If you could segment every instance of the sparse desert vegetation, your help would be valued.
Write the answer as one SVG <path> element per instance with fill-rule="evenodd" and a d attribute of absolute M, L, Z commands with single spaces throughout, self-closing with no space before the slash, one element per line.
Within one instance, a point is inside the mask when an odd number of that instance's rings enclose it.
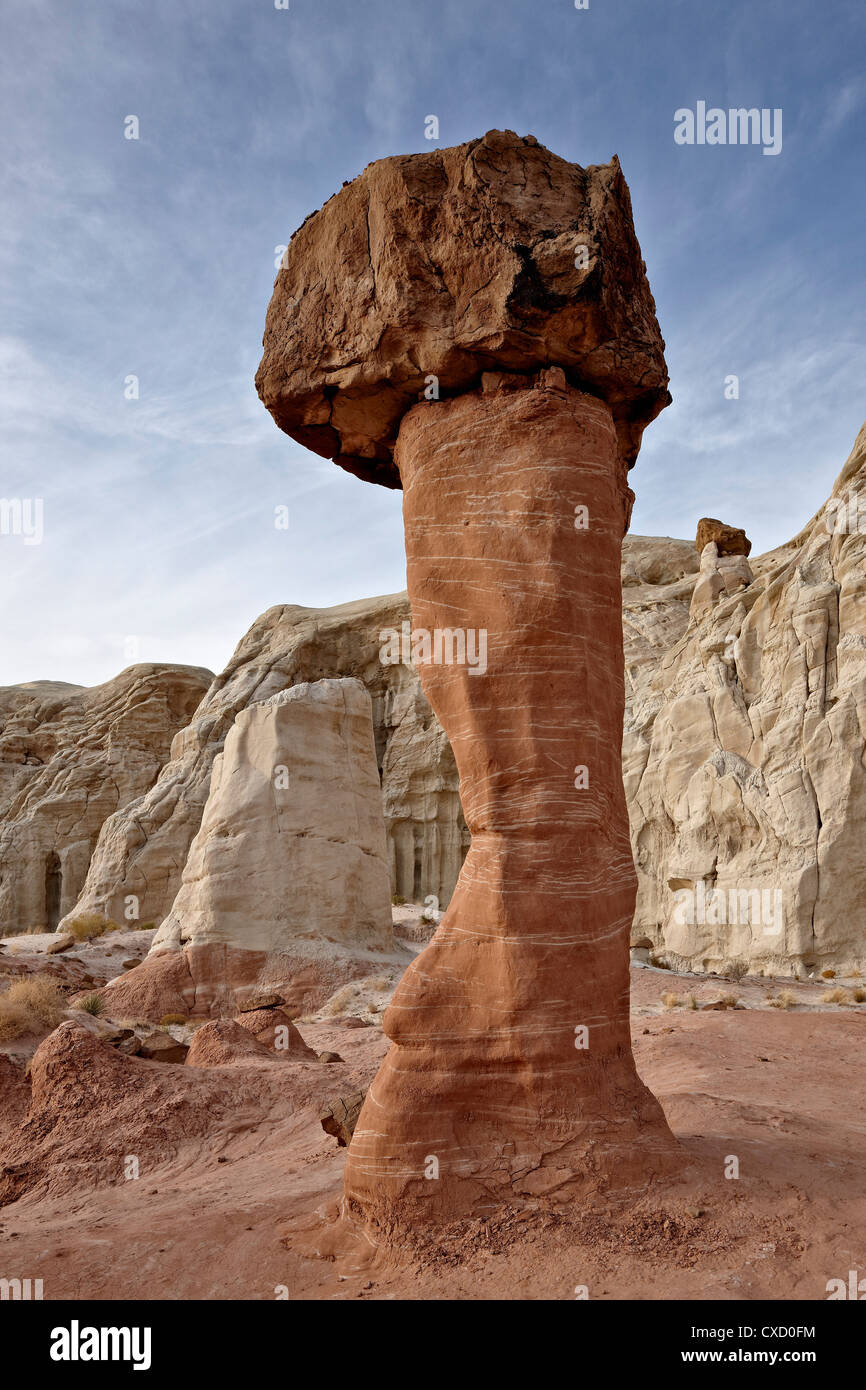
<path fill-rule="evenodd" d="M 846 989 L 839 987 L 835 987 L 834 989 L 825 991 L 821 998 L 823 1003 L 841 1005 L 853 1002 L 852 994 Z"/>
<path fill-rule="evenodd" d="M 64 929 L 78 942 L 90 941 L 109 932 L 118 931 L 122 929 L 116 922 L 98 913 L 84 913 L 69 921 Z"/>
<path fill-rule="evenodd" d="M 45 975 L 36 975 L 14 980 L 7 991 L 0 996 L 0 1042 L 10 1041 L 27 1034 L 46 1031 L 57 1026 L 63 1017 L 67 1004 L 66 998 L 58 982 L 52 977 Z"/>
<path fill-rule="evenodd" d="M 101 995 L 97 993 L 91 993 L 82 997 L 75 1002 L 74 1007 L 92 1016 L 97 1017 L 103 1015 L 106 1011 L 106 1006 Z"/>
<path fill-rule="evenodd" d="M 774 996 L 768 996 L 767 1002 L 770 1007 L 787 1010 L 795 1006 L 799 1002 L 796 994 L 790 990 L 783 990 Z"/>

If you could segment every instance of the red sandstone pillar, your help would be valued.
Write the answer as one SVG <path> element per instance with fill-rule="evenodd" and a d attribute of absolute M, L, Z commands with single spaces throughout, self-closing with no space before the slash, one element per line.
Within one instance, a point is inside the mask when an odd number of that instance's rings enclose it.
<path fill-rule="evenodd" d="M 628 1029 L 628 932 L 636 894 L 621 771 L 623 684 L 620 548 L 632 497 L 625 482 L 646 426 L 669 401 L 663 344 L 619 162 L 585 168 L 556 157 L 529 135 L 492 131 L 462 146 L 377 161 L 344 187 L 294 233 L 269 306 L 257 387 L 278 425 L 296 440 L 368 481 L 403 488 L 409 587 L 415 630 L 486 637 L 486 671 L 476 662 L 423 665 L 421 682 L 455 749 L 472 846 L 454 896 L 433 941 L 408 970 L 384 1019 L 393 1045 L 368 1095 L 347 1157 L 345 1210 L 373 1224 L 488 1210 L 503 1202 L 568 1201 L 599 1186 L 648 1184 L 673 1148 L 661 1111 L 635 1074 Z"/>
<path fill-rule="evenodd" d="M 383 1020 L 393 1045 L 368 1095 L 348 1155 L 345 1186 L 349 1206 L 380 1222 L 395 1216 L 463 1213 L 542 1196 L 564 1201 L 601 1183 L 644 1183 L 669 1139 L 659 1107 L 636 1075 L 629 1036 L 628 939 L 636 892 L 620 755 L 624 698 L 620 556 L 628 499 L 611 413 L 602 401 L 570 389 L 527 389 L 418 405 L 403 419 L 396 454 L 403 486 L 408 579 L 414 629 L 486 632 L 487 670 L 438 663 L 419 666 L 423 688 L 451 741 L 461 778 L 461 799 L 473 842 L 454 895 L 432 942 L 408 969 Z M 582 507 L 589 509 L 586 529 L 574 527 Z"/>

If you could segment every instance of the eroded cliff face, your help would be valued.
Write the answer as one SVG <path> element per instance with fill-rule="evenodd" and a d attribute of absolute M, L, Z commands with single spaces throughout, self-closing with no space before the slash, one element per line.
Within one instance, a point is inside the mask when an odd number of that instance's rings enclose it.
<path fill-rule="evenodd" d="M 866 938 L 861 907 L 866 887 L 863 653 L 866 649 L 866 538 L 855 527 L 866 462 L 865 430 L 822 511 L 789 545 L 749 560 L 753 582 L 690 611 L 700 563 L 694 542 L 629 535 L 622 549 L 626 687 L 623 767 L 639 889 L 631 942 L 677 967 L 717 971 L 739 961 L 753 972 L 866 968 Z M 153 704 L 112 730 L 113 764 L 100 746 L 111 723 L 92 719 L 94 692 L 45 683 L 2 691 L 0 889 L 6 932 L 44 923 L 48 859 L 56 853 L 65 869 L 60 912 L 100 910 L 121 920 L 127 895 L 140 895 L 140 920 L 161 922 L 171 908 L 207 796 L 212 766 L 239 711 L 299 681 L 357 675 L 370 693 L 394 893 L 416 902 L 433 895 L 446 907 L 468 847 L 452 751 L 410 665 L 381 663 L 381 632 L 408 623 L 408 599 L 401 594 L 319 610 L 279 605 L 258 619 L 174 743 L 157 781 L 158 757 L 119 742 Z"/>
<path fill-rule="evenodd" d="M 187 726 L 174 737 L 170 757 L 155 784 L 109 818 L 101 829 L 80 899 L 64 906 L 70 916 L 93 910 L 121 920 L 128 896 L 139 900 L 139 920 L 161 922 L 172 906 L 193 839 L 200 826 L 214 763 L 239 712 L 299 682 L 357 675 L 370 691 L 393 892 L 409 901 L 437 900 L 429 906 L 443 910 L 449 902 L 470 842 L 460 803 L 457 770 L 447 737 L 422 692 L 416 669 L 403 661 L 383 662 L 379 653 L 389 644 L 382 634 L 395 634 L 399 651 L 409 619 L 408 595 L 398 594 L 317 610 L 291 605 L 275 606 L 259 618 L 240 643 L 226 670 L 216 678 Z M 685 628 L 698 559 L 690 542 L 662 538 L 626 537 L 623 564 L 627 699 Z"/>
<path fill-rule="evenodd" d="M 687 625 L 655 664 L 649 659 L 633 683 L 625 723 L 623 761 L 640 889 L 631 942 L 652 947 L 671 966 L 717 971 L 738 963 L 753 971 L 808 974 L 824 968 L 863 968 L 866 963 L 866 863 L 862 827 L 866 811 L 866 530 L 861 529 L 859 499 L 866 490 L 866 431 L 864 427 L 826 505 L 791 543 L 749 562 L 755 578 L 732 592 L 722 585 L 710 602 L 695 603 Z"/>
<path fill-rule="evenodd" d="M 188 722 L 212 678 L 211 672 L 196 667 L 137 664 L 102 685 L 91 688 L 45 681 L 0 688 L 0 932 L 12 934 L 34 928 L 50 931 L 74 905 L 82 889 L 94 847 L 107 818 L 151 787 L 165 763 L 173 735 Z"/>
<path fill-rule="evenodd" d="M 380 773 L 393 891 L 414 902 L 432 896 L 444 907 L 453 891 L 469 842 L 459 802 L 457 771 L 448 741 L 424 698 L 415 671 L 404 663 L 382 661 L 383 633 L 401 634 L 410 614 L 405 593 L 316 610 L 292 605 L 276 606 L 260 617 L 242 640 L 226 670 L 216 679 L 188 725 L 173 740 L 171 755 L 155 785 L 105 822 L 75 914 L 94 910 L 117 918 L 131 894 L 139 900 L 139 920 L 161 922 L 174 901 L 192 841 L 200 826 L 214 763 L 239 713 L 301 682 L 357 676 L 371 695 L 377 761 Z"/>

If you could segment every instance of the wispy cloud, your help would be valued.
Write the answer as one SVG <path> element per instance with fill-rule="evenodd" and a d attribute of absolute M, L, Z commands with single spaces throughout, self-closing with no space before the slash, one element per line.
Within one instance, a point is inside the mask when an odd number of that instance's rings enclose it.
<path fill-rule="evenodd" d="M 278 602 L 326 604 L 398 589 L 405 583 L 399 495 L 362 484 L 282 437 L 256 398 L 253 381 L 274 274 L 274 251 L 304 218 L 373 158 L 426 147 L 424 118 L 436 113 L 445 145 L 499 126 L 530 133 L 582 164 L 621 156 L 667 344 L 675 403 L 649 430 L 637 468 L 635 530 L 687 534 L 704 511 L 746 526 L 760 550 L 795 532 L 828 492 L 863 417 L 863 182 L 853 169 L 866 111 L 866 83 L 856 64 L 864 35 L 863 6 L 792 0 L 763 9 L 743 0 L 710 11 L 689 3 L 595 5 L 580 13 L 565 0 L 540 6 L 521 0 L 293 0 L 288 11 L 232 0 L 196 5 L 6 0 L 0 69 L 0 116 L 4 131 L 0 257 L 3 336 L 0 340 L 0 496 L 42 496 L 46 511 L 44 543 L 24 549 L 20 537 L 0 537 L 0 682 L 50 677 L 88 683 L 108 678 L 127 662 L 125 638 L 137 634 L 141 658 L 221 666 L 258 613 Z M 673 110 L 701 98 L 784 107 L 785 150 L 774 160 L 753 149 L 683 150 L 672 141 Z M 723 381 L 732 372 L 740 378 L 739 400 L 724 400 Z M 140 140 L 123 138 L 128 114 L 140 117 Z M 288 533 L 273 526 L 277 505 L 291 509 Z M 138 400 L 124 396 L 130 376 L 139 378 Z"/>

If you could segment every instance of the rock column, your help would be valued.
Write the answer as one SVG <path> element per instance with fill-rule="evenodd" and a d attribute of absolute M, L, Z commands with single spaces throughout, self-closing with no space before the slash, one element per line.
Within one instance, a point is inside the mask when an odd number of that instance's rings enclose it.
<path fill-rule="evenodd" d="M 453 897 L 431 945 L 407 970 L 383 1022 L 393 1045 L 367 1097 L 350 1149 L 346 1172 L 347 1210 L 373 1220 L 480 1213 L 508 1201 L 567 1200 L 600 1185 L 646 1183 L 671 1143 L 660 1109 L 635 1072 L 629 1036 L 628 936 L 637 893 L 621 770 L 623 682 L 620 551 L 631 499 L 610 410 L 601 400 L 566 387 L 562 373 L 545 372 L 535 388 L 466 395 L 416 406 L 403 418 L 395 456 L 403 486 L 408 582 L 415 638 L 430 633 L 432 661 L 419 663 L 423 687 L 450 740 L 461 776 L 461 797 L 473 842 Z M 449 663 L 463 642 L 467 660 Z"/>

